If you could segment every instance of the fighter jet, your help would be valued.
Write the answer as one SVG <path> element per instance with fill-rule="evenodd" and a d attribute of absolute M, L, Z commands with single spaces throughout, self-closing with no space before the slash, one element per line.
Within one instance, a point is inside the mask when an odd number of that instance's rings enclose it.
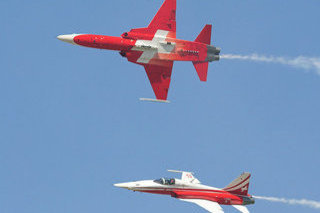
<path fill-rule="evenodd" d="M 244 173 L 242 174 L 228 185 L 221 189 L 208 186 L 202 185 L 198 179 L 194 177 L 192 172 L 179 171 L 175 170 L 168 170 L 169 172 L 182 173 L 181 179 L 171 178 L 162 178 L 154 180 L 147 180 L 132 182 L 114 184 L 114 186 L 127 189 L 134 191 L 157 194 L 169 195 L 180 200 L 196 204 L 212 213 L 222 213 L 224 212 L 220 205 L 231 205 L 241 212 L 244 213 L 249 213 L 249 212 L 245 205 L 254 204 L 255 202 L 254 198 L 248 193 L 250 173 Z"/>
<path fill-rule="evenodd" d="M 192 61 L 195 68 L 201 81 L 207 81 L 208 63 L 219 60 L 220 49 L 211 45 L 211 37 L 212 25 L 206 25 L 197 38 L 193 41 L 180 40 L 176 38 L 176 0 L 165 0 L 163 4 L 149 25 L 145 28 L 132 29 L 128 32 L 123 33 L 120 37 L 107 36 L 103 35 L 83 34 L 79 34 L 59 35 L 57 38 L 62 41 L 86 47 L 119 51 L 120 55 L 126 58 L 130 62 L 144 66 L 146 72 L 156 97 L 156 99 L 143 98 L 140 100 L 167 102 L 167 96 L 170 84 L 172 70 L 174 61 Z"/>

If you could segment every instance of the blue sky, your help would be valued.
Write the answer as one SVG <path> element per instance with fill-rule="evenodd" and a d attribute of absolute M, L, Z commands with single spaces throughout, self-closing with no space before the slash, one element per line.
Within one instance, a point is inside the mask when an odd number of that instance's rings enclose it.
<path fill-rule="evenodd" d="M 200 82 L 191 63 L 176 62 L 174 66 L 171 86 L 168 98 L 172 104 L 159 104 L 140 102 L 139 97 L 155 97 L 142 67 L 129 63 L 116 52 L 98 50 L 69 45 L 56 39 L 58 34 L 79 33 L 93 33 L 117 36 L 132 28 L 147 26 L 161 4 L 163 0 L 117 1 L 96 0 L 70 1 L 33 1 L 11 0 L 0 2 L 1 49 L 0 54 L 0 207 L 2 213 L 71 212 L 206 212 L 200 208 L 191 204 L 178 201 L 169 197 L 130 192 L 113 187 L 113 183 L 170 176 L 165 169 L 176 169 L 193 171 L 204 184 L 223 187 L 245 170 L 252 173 L 250 193 L 259 195 L 320 200 L 319 184 L 320 118 L 320 75 L 283 65 L 224 60 L 210 64 L 207 84 Z M 297 1 L 257 0 L 204 1 L 178 0 L 177 19 L 177 37 L 193 41 L 206 23 L 214 24 L 213 42 L 225 53 L 242 54 L 257 53 L 261 54 L 294 57 L 301 55 L 320 57 L 319 0 Z M 318 210 L 301 207 L 260 201 L 248 208 L 253 212 L 297 212 L 312 213 Z M 226 212 L 237 212 L 227 206 Z"/>

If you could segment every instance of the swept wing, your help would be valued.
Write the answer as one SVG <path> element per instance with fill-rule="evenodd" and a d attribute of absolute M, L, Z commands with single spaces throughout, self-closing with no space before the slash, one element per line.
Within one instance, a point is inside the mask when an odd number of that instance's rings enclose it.
<path fill-rule="evenodd" d="M 220 205 L 218 203 L 210 201 L 198 199 L 180 199 L 180 200 L 193 203 L 198 205 L 203 208 L 212 213 L 222 213 L 224 212 Z"/>

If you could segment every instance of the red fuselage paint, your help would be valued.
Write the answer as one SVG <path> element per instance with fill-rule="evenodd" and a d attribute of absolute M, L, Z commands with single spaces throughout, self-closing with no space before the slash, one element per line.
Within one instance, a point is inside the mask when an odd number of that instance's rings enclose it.
<path fill-rule="evenodd" d="M 76 44 L 87 47 L 110 50 L 119 51 L 126 54 L 130 54 L 132 52 L 139 52 L 142 54 L 143 51 L 136 50 L 132 50 L 133 47 L 136 47 L 137 40 L 145 40 L 150 41 L 153 39 L 153 35 L 147 34 L 143 34 L 136 33 L 132 34 L 128 34 L 131 36 L 126 36 L 122 33 L 122 37 L 118 37 L 99 35 L 87 34 L 83 34 L 75 36 L 73 40 Z M 174 44 L 173 50 L 169 53 L 159 53 L 154 56 L 152 60 L 181 61 L 196 61 L 198 62 L 205 61 L 207 57 L 207 45 L 202 43 L 183 40 L 167 37 L 165 41 L 166 45 Z"/>
<path fill-rule="evenodd" d="M 74 37 L 74 42 L 79 45 L 87 47 L 102 49 L 112 50 L 119 51 L 127 51 L 131 49 L 135 44 L 135 41 L 130 39 L 124 39 L 120 37 L 116 37 L 100 35 L 87 34 L 83 34 Z"/>
<path fill-rule="evenodd" d="M 156 194 L 169 195 L 175 198 L 182 199 L 199 199 L 206 200 L 219 203 L 221 205 L 246 205 L 245 198 L 246 197 L 250 198 L 252 196 L 248 194 L 247 196 L 236 195 L 225 191 L 219 190 L 215 190 L 193 189 L 178 189 L 180 188 L 172 189 L 161 189 L 157 188 L 159 189 L 137 190 L 138 191 L 148 193 Z"/>

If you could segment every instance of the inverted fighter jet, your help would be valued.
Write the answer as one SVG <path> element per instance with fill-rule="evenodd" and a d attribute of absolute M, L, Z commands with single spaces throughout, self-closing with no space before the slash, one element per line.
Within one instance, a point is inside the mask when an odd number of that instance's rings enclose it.
<path fill-rule="evenodd" d="M 211 37 L 212 25 L 206 25 L 197 38 L 193 41 L 189 41 L 181 40 L 176 38 L 176 0 L 165 0 L 163 4 L 151 22 L 148 27 L 133 29 L 128 32 L 123 33 L 120 37 L 115 37 L 102 35 L 82 34 L 59 35 L 57 38 L 62 41 L 86 47 L 119 51 L 120 55 L 127 58 L 131 62 L 144 66 L 146 72 L 157 99 L 144 98 L 140 100 L 167 102 L 167 96 L 170 84 L 172 69 L 174 61 L 192 61 L 195 68 L 201 81 L 207 81 L 208 62 L 219 60 L 220 49 L 211 45 Z"/>
<path fill-rule="evenodd" d="M 222 213 L 224 212 L 220 205 L 231 205 L 241 212 L 244 213 L 249 213 L 249 212 L 245 205 L 254 204 L 255 202 L 254 198 L 250 195 L 248 193 L 250 173 L 243 173 L 236 179 L 227 186 L 222 189 L 212 187 L 204 185 L 202 185 L 198 179 L 194 177 L 192 172 L 188 172 L 172 170 L 167 170 L 170 172 L 182 173 L 182 179 L 170 178 L 162 178 L 154 180 L 148 180 L 132 182 L 114 184 L 114 186 L 127 189 L 134 191 L 157 194 L 169 195 L 180 200 L 196 204 L 212 213 Z"/>

